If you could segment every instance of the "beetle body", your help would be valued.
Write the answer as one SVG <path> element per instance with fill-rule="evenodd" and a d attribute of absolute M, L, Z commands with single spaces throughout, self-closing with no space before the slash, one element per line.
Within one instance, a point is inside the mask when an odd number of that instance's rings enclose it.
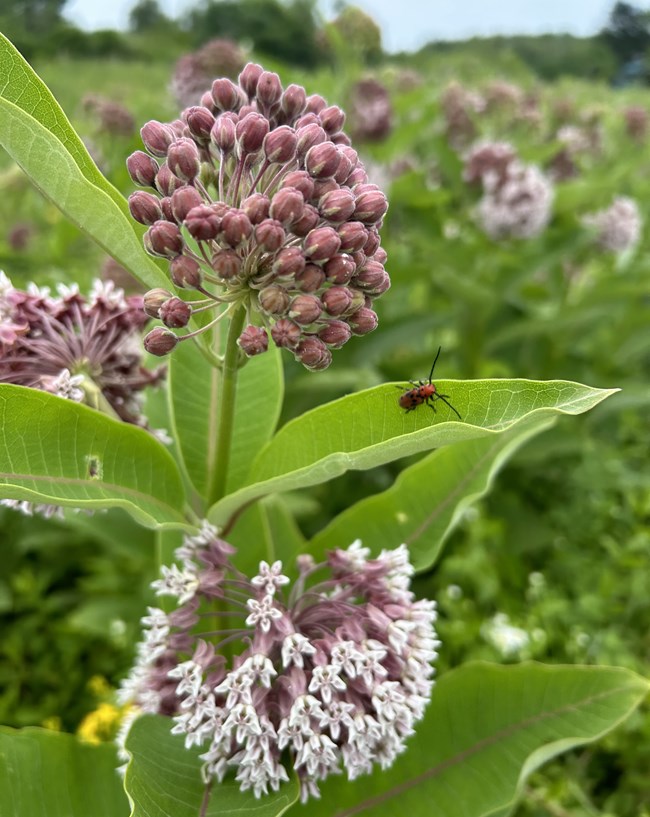
<path fill-rule="evenodd" d="M 440 346 L 431 368 L 429 377 L 427 381 L 409 381 L 412 387 L 404 390 L 398 401 L 400 407 L 404 409 L 407 413 L 414 410 L 419 406 L 423 404 L 427 405 L 436 413 L 435 401 L 441 400 L 462 420 L 458 411 L 449 403 L 448 399 L 449 395 L 440 394 L 432 380 L 433 372 L 441 350 Z"/>

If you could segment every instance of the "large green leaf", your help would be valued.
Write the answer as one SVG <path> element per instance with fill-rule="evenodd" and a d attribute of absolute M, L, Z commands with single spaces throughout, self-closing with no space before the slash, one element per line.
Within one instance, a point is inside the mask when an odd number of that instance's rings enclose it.
<path fill-rule="evenodd" d="M 85 232 L 135 276 L 150 287 L 167 287 L 169 282 L 167 277 L 144 251 L 141 240 L 134 230 L 130 219 L 114 197 L 88 177 L 61 141 L 42 124 L 17 105 L 0 96 L 0 143 L 41 192 L 57 206 L 71 222 Z"/>
<path fill-rule="evenodd" d="M 450 400 L 463 418 L 462 423 L 441 400 L 436 415 L 425 404 L 408 413 L 399 408 L 395 384 L 387 384 L 350 395 L 313 410 L 286 424 L 263 449 L 251 467 L 248 485 L 219 501 L 208 514 L 212 522 L 223 524 L 243 505 L 269 493 L 292 490 L 327 481 L 349 470 L 364 470 L 410 455 L 458 442 L 490 437 L 508 430 L 517 422 L 530 417 L 546 418 L 560 413 L 579 414 L 590 409 L 615 391 L 592 388 L 568 381 L 492 380 L 472 381 L 440 381 L 436 384 L 441 392 L 450 396 Z"/>
<path fill-rule="evenodd" d="M 238 784 L 231 780 L 207 789 L 200 776 L 202 762 L 198 757 L 202 749 L 185 750 L 183 736 L 170 734 L 171 719 L 160 716 L 143 716 L 133 724 L 126 742 L 126 749 L 131 755 L 126 774 L 125 787 L 132 804 L 131 817 L 215 817 L 280 817 L 298 799 L 299 787 L 295 776 L 278 791 L 256 800 L 252 792 L 241 792 Z"/>
<path fill-rule="evenodd" d="M 359 813 L 369 817 L 393 817 L 397 812 L 417 817 L 504 817 L 510 812 L 528 775 L 552 756 L 605 735 L 627 717 L 647 694 L 648 682 L 631 672 L 620 668 L 555 666 L 531 664 L 504 667 L 479 661 L 445 675 L 434 689 L 432 700 L 408 747 L 391 768 L 351 782 L 343 777 L 333 777 L 321 786 L 322 800 L 308 804 L 309 817 L 350 817 Z"/>
<path fill-rule="evenodd" d="M 17 730 L 1 727 L 0 732 L 0 813 L 5 817 L 128 817 L 128 804 L 121 780 L 115 769 L 118 764 L 114 746 L 107 744 L 96 746 L 81 743 L 71 735 L 35 728 Z"/>
<path fill-rule="evenodd" d="M 174 437 L 177 441 L 188 476 L 201 496 L 207 497 L 215 463 L 216 433 L 221 380 L 220 371 L 209 363 L 192 343 L 183 343 L 177 347 L 170 359 L 169 380 L 169 401 Z M 283 395 L 283 379 L 280 351 L 273 345 L 266 354 L 250 359 L 239 373 L 227 490 L 232 491 L 241 486 L 257 453 L 270 438 L 278 421 Z"/>
<path fill-rule="evenodd" d="M 122 507 L 142 524 L 152 527 L 186 527 L 183 513 L 184 493 L 179 471 L 171 456 L 151 434 L 137 427 L 117 421 L 87 407 L 38 390 L 2 383 L 0 390 L 0 494 L 5 498 L 86 508 Z"/>
<path fill-rule="evenodd" d="M 344 511 L 314 537 L 306 549 L 318 559 L 329 549 L 346 546 L 361 536 L 373 553 L 405 543 L 409 549 L 412 564 L 419 570 L 427 569 L 437 560 L 445 540 L 462 517 L 465 510 L 488 491 L 497 473 L 508 459 L 528 440 L 554 424 L 554 418 L 534 415 L 512 425 L 510 429 L 495 436 L 470 440 L 436 450 L 412 466 L 402 471 L 395 482 L 388 490 L 362 500 Z"/>

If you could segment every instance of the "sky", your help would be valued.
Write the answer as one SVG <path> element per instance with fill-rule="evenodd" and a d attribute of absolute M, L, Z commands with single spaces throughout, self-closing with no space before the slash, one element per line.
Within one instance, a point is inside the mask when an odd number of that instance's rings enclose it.
<path fill-rule="evenodd" d="M 566 32 L 581 36 L 590 35 L 602 28 L 613 5 L 613 0 L 396 0 L 354 0 L 354 4 L 362 8 L 380 24 L 383 34 L 383 44 L 386 51 L 415 50 L 433 39 L 462 39 L 472 36 L 484 36 L 495 34 Z M 129 11 L 136 0 L 113 0 L 107 3 L 96 0 L 68 0 L 64 15 L 84 29 L 123 28 L 127 25 Z M 160 6 L 170 16 L 175 17 L 193 3 L 188 0 L 159 0 Z M 319 0 L 319 6 L 325 15 L 331 17 L 335 0 Z M 650 3 L 636 3 L 647 8 Z"/>

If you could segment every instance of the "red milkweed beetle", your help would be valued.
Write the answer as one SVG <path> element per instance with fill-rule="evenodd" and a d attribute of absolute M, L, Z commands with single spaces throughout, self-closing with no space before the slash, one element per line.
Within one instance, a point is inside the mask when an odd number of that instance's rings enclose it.
<path fill-rule="evenodd" d="M 462 418 L 458 411 L 448 402 L 449 395 L 444 395 L 438 392 L 435 385 L 432 382 L 432 377 L 436 363 L 441 352 L 440 346 L 435 358 L 427 381 L 408 381 L 412 384 L 413 388 L 404 390 L 399 399 L 399 403 L 400 407 L 405 409 L 407 413 L 415 409 L 422 404 L 427 404 L 435 413 L 436 409 L 434 404 L 436 400 L 442 400 L 462 421 Z M 399 386 L 396 388 L 403 388 Z"/>

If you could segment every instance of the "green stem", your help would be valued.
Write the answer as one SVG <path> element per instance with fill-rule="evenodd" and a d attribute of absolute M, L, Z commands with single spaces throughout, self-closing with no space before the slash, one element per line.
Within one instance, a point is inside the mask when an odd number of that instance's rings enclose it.
<path fill-rule="evenodd" d="M 233 429 L 237 377 L 239 365 L 239 349 L 237 342 L 243 328 L 246 312 L 244 306 L 240 306 L 234 312 L 230 321 L 222 370 L 222 382 L 217 430 L 217 440 L 215 450 L 215 460 L 210 465 L 210 483 L 208 493 L 209 505 L 213 504 L 225 495 Z"/>

